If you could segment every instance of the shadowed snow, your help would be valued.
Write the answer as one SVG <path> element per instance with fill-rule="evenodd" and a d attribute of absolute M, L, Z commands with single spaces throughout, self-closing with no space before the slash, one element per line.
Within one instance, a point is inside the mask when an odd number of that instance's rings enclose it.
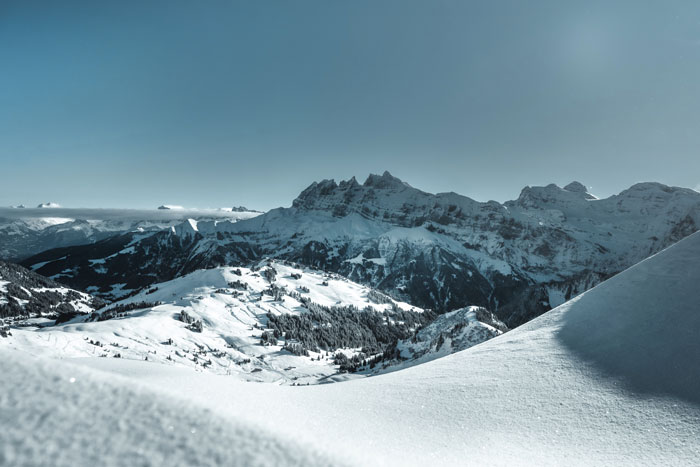
<path fill-rule="evenodd" d="M 563 315 L 563 324 L 557 336 L 570 351 L 592 363 L 611 377 L 621 379 L 632 391 L 681 397 L 700 404 L 700 340 L 697 335 L 700 328 L 700 234 L 694 234 L 665 251 L 638 264 L 561 307 L 557 312 Z"/>

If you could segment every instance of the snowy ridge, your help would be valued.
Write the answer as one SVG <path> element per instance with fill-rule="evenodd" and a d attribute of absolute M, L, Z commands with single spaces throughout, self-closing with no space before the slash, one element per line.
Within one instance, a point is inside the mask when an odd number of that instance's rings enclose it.
<path fill-rule="evenodd" d="M 409 340 L 403 340 L 396 343 L 400 358 L 382 366 L 373 373 L 376 374 L 403 369 L 437 359 L 469 348 L 503 334 L 509 329 L 486 309 L 479 307 L 468 307 L 440 315 L 432 322 L 418 331 L 415 337 Z"/>
<path fill-rule="evenodd" d="M 351 357 L 360 352 L 360 348 L 307 348 L 308 352 L 297 355 L 284 349 L 286 344 L 297 344 L 296 340 L 279 333 L 273 341 L 268 315 L 304 315 L 310 303 L 323 307 L 343 309 L 345 313 L 373 310 L 391 317 L 394 309 L 421 314 L 423 310 L 395 300 L 339 276 L 279 262 L 264 262 L 254 268 L 220 268 L 200 270 L 168 282 L 159 284 L 124 300 L 107 306 L 92 315 L 79 317 L 59 326 L 16 329 L 4 345 L 34 354 L 58 356 L 62 358 L 85 357 L 103 357 L 153 361 L 169 365 L 178 365 L 225 375 L 233 375 L 243 380 L 292 384 L 316 383 L 336 374 L 339 370 L 333 356 L 339 350 Z M 499 333 L 493 332 L 473 336 L 468 345 L 474 345 Z M 487 327 L 471 316 L 468 327 Z M 340 328 L 340 336 L 354 330 Z M 271 338 L 263 341 L 265 333 Z"/>

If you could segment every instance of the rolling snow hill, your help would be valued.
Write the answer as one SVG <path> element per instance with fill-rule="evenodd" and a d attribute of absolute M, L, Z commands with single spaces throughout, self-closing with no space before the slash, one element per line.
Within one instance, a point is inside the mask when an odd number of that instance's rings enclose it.
<path fill-rule="evenodd" d="M 352 366 L 348 361 L 341 368 L 367 375 L 403 363 L 388 354 L 385 360 L 382 352 L 397 339 L 406 339 L 431 318 L 418 309 L 336 275 L 278 262 L 264 262 L 254 268 L 218 268 L 198 271 L 148 289 L 136 295 L 105 307 L 88 316 L 80 316 L 62 325 L 13 329 L 11 338 L 2 344 L 31 353 L 65 358 L 103 357 L 153 361 L 235 376 L 241 380 L 293 384 L 315 383 L 348 378 L 336 376 L 340 362 L 335 354 L 339 351 L 349 358 L 376 360 L 370 369 L 369 364 Z M 447 344 L 436 349 L 422 339 L 410 345 L 426 361 L 479 343 L 501 333 L 505 328 L 495 329 L 492 315 L 484 309 L 480 314 L 452 318 L 451 322 L 465 336 L 452 349 L 453 334 L 449 334 Z M 438 338 L 433 324 L 432 339 Z M 413 358 L 412 354 L 405 353 L 404 358 Z"/>
<path fill-rule="evenodd" d="M 599 199 L 587 192 L 583 185 L 575 181 L 567 186 L 525 187 L 518 199 L 501 204 L 492 201 L 483 203 L 452 193 L 429 194 L 412 187 L 387 173 L 371 176 L 361 185 L 354 179 L 337 183 L 331 180 L 314 183 L 301 193 L 290 208 L 281 208 L 237 223 L 189 220 L 176 227 L 147 236 L 134 233 L 111 238 L 92 245 L 48 250 L 22 263 L 44 274 L 78 288 L 112 299 L 205 267 L 253 264 L 265 257 L 277 257 L 337 273 L 386 292 L 403 301 L 442 312 L 475 305 L 491 310 L 510 327 L 517 326 L 586 290 L 631 265 L 696 231 L 700 222 L 700 193 L 693 190 L 643 182 L 607 199 Z"/>
<path fill-rule="evenodd" d="M 696 466 L 700 453 L 700 373 L 694 370 L 700 362 L 699 328 L 700 234 L 695 234 L 540 317 L 508 333 L 471 348 L 431 362 L 381 376 L 331 385 L 292 387 L 244 384 L 226 377 L 148 362 L 87 358 L 74 360 L 96 373 L 64 364 L 48 370 L 50 358 L 38 362 L 1 349 L 0 368 L 7 375 L 0 400 L 5 415 L 14 400 L 26 401 L 18 415 L 18 433 L 32 433 L 35 419 L 46 413 L 57 429 L 45 433 L 42 440 L 50 445 L 66 438 L 59 434 L 76 422 L 64 413 L 56 417 L 35 402 L 69 385 L 69 377 L 114 379 L 113 383 L 91 390 L 91 400 L 105 400 L 104 408 L 132 397 L 125 379 L 110 376 L 115 373 L 128 377 L 145 392 L 145 383 L 160 401 L 164 393 L 188 403 L 187 411 L 208 409 L 229 422 L 221 425 L 221 437 L 235 432 L 240 424 L 254 423 L 273 440 L 292 438 L 332 456 L 329 462 L 362 465 L 626 465 Z M 121 443 L 114 448 L 107 441 L 113 432 L 80 430 L 87 438 L 82 444 L 93 457 L 108 449 L 125 449 Z M 148 432 L 155 445 L 166 447 L 175 442 L 165 427 L 156 425 Z M 38 450 L 20 449 L 13 459 L 30 459 Z M 200 463 L 216 462 L 216 451 L 202 454 Z M 13 442 L 3 437 L 4 453 Z M 23 390 L 27 381 L 34 385 L 31 391 Z M 30 375 L 28 368 L 43 368 Z M 120 417 L 110 410 L 116 424 Z M 126 430 L 118 430 L 121 440 Z"/>

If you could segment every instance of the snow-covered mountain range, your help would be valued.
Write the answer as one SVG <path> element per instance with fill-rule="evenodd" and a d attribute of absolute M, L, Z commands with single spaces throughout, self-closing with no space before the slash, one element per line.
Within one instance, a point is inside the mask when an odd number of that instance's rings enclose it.
<path fill-rule="evenodd" d="M 414 188 L 387 173 L 370 176 L 362 185 L 354 179 L 337 183 L 333 179 L 311 184 L 288 208 L 280 208 L 240 222 L 192 220 L 154 232 L 128 232 L 87 245 L 48 250 L 25 260 L 23 264 L 45 275 L 111 300 L 201 268 L 229 265 L 249 266 L 267 257 L 280 258 L 334 272 L 383 291 L 413 305 L 445 312 L 469 306 L 482 306 L 494 312 L 509 327 L 517 326 L 697 230 L 700 223 L 700 193 L 693 190 L 643 182 L 606 199 L 597 199 L 578 181 L 565 186 L 525 187 L 517 200 L 504 203 L 478 201 L 453 193 L 430 194 Z"/>
<path fill-rule="evenodd" d="M 118 234 L 135 231 L 155 231 L 179 224 L 189 219 L 218 221 L 223 220 L 233 222 L 260 214 L 256 211 L 246 211 L 239 208 L 217 209 L 187 209 L 167 211 L 159 210 L 97 209 L 81 209 L 63 208 L 55 203 L 44 203 L 34 208 L 0 208 L 0 259 L 15 262 L 48 249 L 92 243 Z"/>

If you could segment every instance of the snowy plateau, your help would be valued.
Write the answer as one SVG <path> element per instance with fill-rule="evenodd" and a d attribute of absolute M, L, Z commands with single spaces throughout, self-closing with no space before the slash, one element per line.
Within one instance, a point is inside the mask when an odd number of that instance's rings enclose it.
<path fill-rule="evenodd" d="M 526 187 L 516 201 L 481 203 L 453 193 L 430 194 L 416 189 L 387 173 L 357 180 L 314 182 L 287 207 L 262 213 L 244 208 L 123 210 L 45 208 L 0 209 L 0 421 L 0 466 L 242 465 L 538 465 L 650 465 L 700 465 L 700 232 L 700 192 L 645 182 L 601 200 L 576 181 L 566 186 Z"/>

